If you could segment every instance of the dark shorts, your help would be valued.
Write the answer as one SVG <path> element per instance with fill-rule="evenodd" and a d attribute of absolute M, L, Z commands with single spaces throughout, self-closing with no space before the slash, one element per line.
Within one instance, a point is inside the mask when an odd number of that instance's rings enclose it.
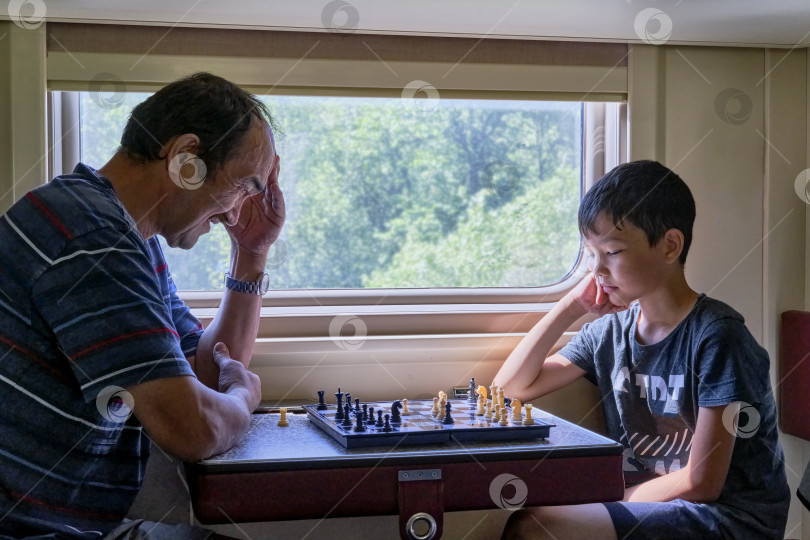
<path fill-rule="evenodd" d="M 673 540 L 677 539 L 696 540 L 758 540 L 783 537 L 783 531 L 774 532 L 749 514 L 722 504 L 709 504 L 695 503 L 679 499 L 669 502 L 616 502 L 604 504 L 610 515 L 619 540 Z"/>
<path fill-rule="evenodd" d="M 188 540 L 205 540 L 215 533 L 213 531 L 197 527 L 180 524 L 164 524 L 146 521 L 138 519 L 139 520 L 127 520 L 103 537 L 103 540 L 175 540 L 179 539 Z"/>
<path fill-rule="evenodd" d="M 613 522 L 619 540 L 642 540 L 651 539 L 662 540 L 690 538 L 696 540 L 720 540 L 725 538 L 719 527 L 717 515 L 705 505 L 693 503 L 682 500 L 676 500 L 666 503 L 653 502 L 649 503 L 640 502 L 634 503 L 623 502 L 607 503 L 603 504 L 607 509 Z"/>

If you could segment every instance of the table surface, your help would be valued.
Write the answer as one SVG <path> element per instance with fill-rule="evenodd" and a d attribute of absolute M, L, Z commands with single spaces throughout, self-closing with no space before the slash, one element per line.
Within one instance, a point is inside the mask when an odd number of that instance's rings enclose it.
<path fill-rule="evenodd" d="M 279 414 L 273 411 L 253 414 L 248 432 L 242 442 L 227 452 L 194 464 L 194 468 L 204 473 L 262 471 L 353 467 L 383 464 L 389 465 L 417 464 L 428 459 L 433 463 L 454 463 L 468 461 L 494 461 L 507 459 L 536 459 L 546 457 L 580 457 L 622 454 L 622 446 L 614 441 L 535 408 L 535 415 L 554 424 L 547 439 L 481 442 L 471 441 L 421 445 L 400 445 L 389 447 L 345 448 L 313 424 L 302 409 L 292 408 L 287 411 L 288 427 L 278 427 Z"/>

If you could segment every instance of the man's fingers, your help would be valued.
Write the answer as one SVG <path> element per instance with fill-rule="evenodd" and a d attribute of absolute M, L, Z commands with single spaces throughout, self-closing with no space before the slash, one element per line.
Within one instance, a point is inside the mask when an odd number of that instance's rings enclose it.
<path fill-rule="evenodd" d="M 230 358 L 229 351 L 226 345 L 222 342 L 218 342 L 214 347 L 213 359 L 216 365 L 220 366 L 222 360 L 226 358 Z"/>
<path fill-rule="evenodd" d="M 283 194 L 280 187 L 277 183 L 269 184 L 271 199 L 271 203 L 272 207 L 276 214 L 280 217 L 285 217 L 285 204 Z"/>

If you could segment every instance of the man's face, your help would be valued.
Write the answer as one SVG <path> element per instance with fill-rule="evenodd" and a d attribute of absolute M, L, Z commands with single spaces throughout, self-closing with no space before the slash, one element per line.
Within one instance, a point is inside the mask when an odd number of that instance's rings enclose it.
<path fill-rule="evenodd" d="M 627 305 L 643 296 L 650 294 L 662 285 L 663 268 L 666 264 L 663 257 L 662 241 L 651 247 L 644 230 L 624 221 L 614 226 L 612 218 L 602 212 L 595 221 L 595 232 L 585 235 L 584 244 L 588 257 L 588 266 L 597 278 L 598 284 L 608 296 L 609 300 L 616 305 Z"/>
<path fill-rule="evenodd" d="M 277 158 L 270 128 L 261 122 L 256 121 L 231 159 L 224 164 L 213 176 L 209 174 L 201 187 L 193 190 L 183 190 L 173 203 L 174 215 L 167 219 L 167 224 L 161 232 L 169 246 L 189 249 L 196 243 L 200 236 L 209 232 L 212 224 L 221 223 L 232 225 L 237 223 L 242 205 L 248 197 L 264 192 L 270 179 L 273 168 L 277 166 Z"/>

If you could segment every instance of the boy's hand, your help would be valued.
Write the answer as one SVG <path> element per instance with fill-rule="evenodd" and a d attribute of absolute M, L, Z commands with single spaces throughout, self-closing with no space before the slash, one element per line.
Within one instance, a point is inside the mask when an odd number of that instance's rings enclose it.
<path fill-rule="evenodd" d="M 593 313 L 600 316 L 619 312 L 630 308 L 626 305 L 617 305 L 612 303 L 607 295 L 599 285 L 597 277 L 593 273 L 589 273 L 576 287 L 569 292 L 567 296 L 571 297 L 572 302 L 579 306 L 587 313 Z"/>

